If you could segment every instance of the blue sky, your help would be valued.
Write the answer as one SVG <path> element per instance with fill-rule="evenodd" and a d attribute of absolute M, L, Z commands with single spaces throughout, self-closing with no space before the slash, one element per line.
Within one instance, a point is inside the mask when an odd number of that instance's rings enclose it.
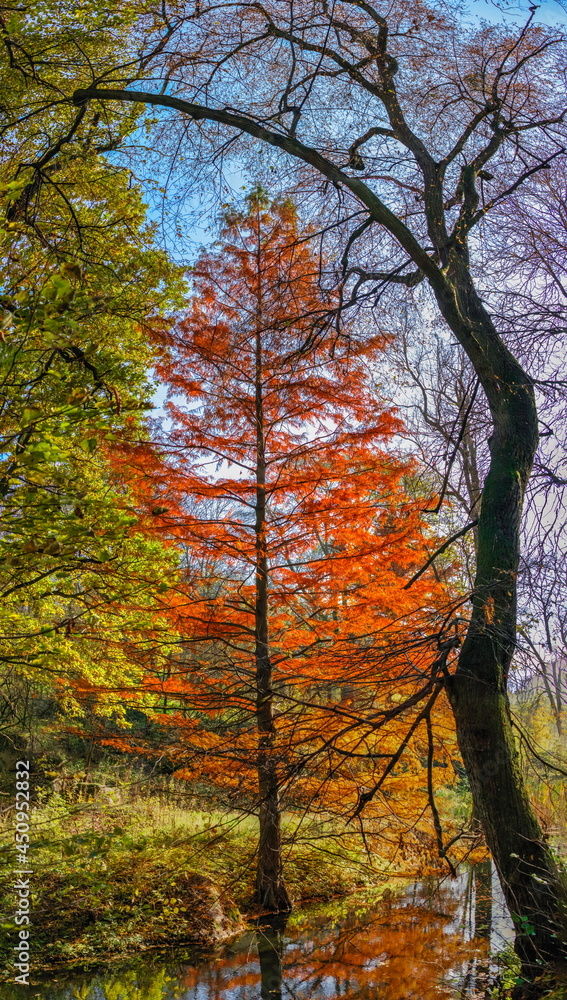
<path fill-rule="evenodd" d="M 489 0 L 472 0 L 467 7 L 473 16 L 495 23 L 501 22 L 507 24 L 524 23 L 529 15 L 529 8 L 532 4 L 524 0 L 520 3 L 508 2 L 494 3 Z M 567 7 L 556 0 L 545 0 L 537 6 L 534 21 L 550 26 L 567 25 Z"/>

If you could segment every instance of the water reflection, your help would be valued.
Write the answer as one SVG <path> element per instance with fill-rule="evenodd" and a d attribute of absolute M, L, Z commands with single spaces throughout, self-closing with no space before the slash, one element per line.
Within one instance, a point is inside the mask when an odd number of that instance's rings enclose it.
<path fill-rule="evenodd" d="M 195 965 L 176 956 L 155 956 L 128 970 L 83 978 L 30 991 L 48 1000 L 308 1000 L 427 1000 L 451 1000 L 474 996 L 490 968 L 490 950 L 498 943 L 494 938 L 504 926 L 498 903 L 494 898 L 491 866 L 483 865 L 453 881 L 419 883 L 401 894 L 373 904 L 361 897 L 292 914 L 288 922 L 264 920 L 210 962 Z M 15 992 L 1 995 L 6 1000 L 20 996 Z"/>
<path fill-rule="evenodd" d="M 260 969 L 260 981 L 261 985 L 260 994 L 261 1000 L 282 1000 L 284 935 L 285 927 L 287 921 L 285 917 L 280 916 L 259 923 L 255 936 L 255 941 L 258 952 Z"/>
<path fill-rule="evenodd" d="M 475 924 L 475 937 L 489 939 L 492 927 L 492 879 L 491 862 L 487 860 L 476 865 L 471 873 L 474 878 Z"/>

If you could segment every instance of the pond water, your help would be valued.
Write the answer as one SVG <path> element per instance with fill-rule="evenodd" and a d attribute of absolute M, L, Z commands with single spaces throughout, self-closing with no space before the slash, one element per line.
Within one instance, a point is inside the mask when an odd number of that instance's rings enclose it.
<path fill-rule="evenodd" d="M 205 962 L 170 954 L 152 954 L 129 966 L 68 978 L 58 975 L 56 980 L 26 990 L 26 996 L 51 1000 L 308 1000 L 428 1000 L 466 1000 L 478 996 L 491 971 L 491 954 L 502 949 L 513 937 L 511 925 L 505 914 L 497 881 L 487 862 L 453 880 L 425 880 L 376 903 L 361 894 L 322 906 L 312 906 L 291 915 L 286 924 L 264 921 Z"/>

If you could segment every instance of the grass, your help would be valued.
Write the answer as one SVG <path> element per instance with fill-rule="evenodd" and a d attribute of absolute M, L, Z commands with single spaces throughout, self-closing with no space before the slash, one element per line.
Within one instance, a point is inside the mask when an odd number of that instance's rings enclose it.
<path fill-rule="evenodd" d="M 257 838 L 256 819 L 234 812 L 208 811 L 168 801 L 163 796 L 131 797 L 123 803 L 97 799 L 72 802 L 54 792 L 34 809 L 29 859 L 35 874 L 32 879 L 33 965 L 34 972 L 71 966 L 86 966 L 173 944 L 205 948 L 244 929 L 244 914 L 250 914 Z M 339 837 L 326 823 L 284 818 L 284 848 L 286 883 L 295 905 L 311 900 L 327 900 L 376 883 L 384 874 L 370 866 L 354 838 Z M 13 922 L 13 826 L 5 824 L 2 853 L 4 868 L 2 910 L 8 917 L 4 924 L 0 956 L 11 963 L 17 930 Z"/>

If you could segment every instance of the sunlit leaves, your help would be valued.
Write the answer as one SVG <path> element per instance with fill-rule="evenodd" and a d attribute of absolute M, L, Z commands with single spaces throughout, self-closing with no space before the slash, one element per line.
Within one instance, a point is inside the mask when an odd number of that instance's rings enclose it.
<path fill-rule="evenodd" d="M 208 778 L 232 803 L 253 801 L 257 785 L 258 735 L 257 729 L 258 655 L 254 640 L 262 627 L 257 581 L 264 552 L 269 576 L 267 619 L 274 715 L 270 749 L 286 804 L 336 815 L 353 814 L 361 795 L 379 783 L 363 817 L 368 830 L 389 842 L 388 850 L 423 860 L 433 846 L 427 822 L 418 825 L 421 848 L 397 841 L 424 809 L 424 766 L 428 751 L 419 712 L 433 656 L 427 635 L 428 616 L 445 594 L 427 575 L 409 592 L 402 585 L 426 556 L 423 497 L 410 488 L 414 464 L 394 448 L 400 421 L 373 393 L 372 362 L 386 342 L 378 336 L 341 343 L 326 319 L 334 304 L 319 289 L 317 263 L 301 234 L 292 204 L 270 201 L 254 190 L 241 210 L 227 213 L 221 249 L 203 255 L 194 268 L 194 295 L 175 327 L 160 337 L 162 356 L 158 370 L 169 389 L 168 419 L 153 446 L 141 444 L 124 452 L 124 474 L 138 496 L 148 531 L 165 531 L 184 552 L 185 582 L 169 599 L 172 624 L 182 640 L 167 669 L 150 671 L 146 680 L 147 701 L 168 736 L 178 776 Z M 444 733 L 436 743 L 435 787 L 452 778 L 453 735 L 443 709 Z M 411 624 L 424 637 L 412 645 L 403 633 Z"/>

